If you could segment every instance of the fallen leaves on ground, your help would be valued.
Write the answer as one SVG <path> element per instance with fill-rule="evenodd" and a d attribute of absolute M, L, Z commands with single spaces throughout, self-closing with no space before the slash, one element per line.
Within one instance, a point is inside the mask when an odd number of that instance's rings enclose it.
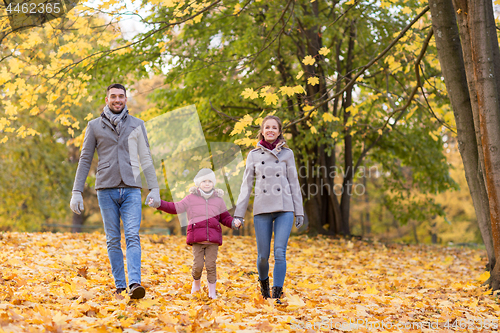
<path fill-rule="evenodd" d="M 0 332 L 199 332 L 210 331 L 223 332 L 352 331 L 424 331 L 434 323 L 444 330 L 446 323 L 452 331 L 491 331 L 485 325 L 498 322 L 500 310 L 497 297 L 490 294 L 480 283 L 489 277 L 484 274 L 485 254 L 482 250 L 426 246 L 389 245 L 323 238 L 291 237 L 287 251 L 288 271 L 284 288 L 283 305 L 278 305 L 260 296 L 256 263 L 256 246 L 254 237 L 225 237 L 223 246 L 219 247 L 218 266 L 217 300 L 208 299 L 205 271 L 202 280 L 202 292 L 190 295 L 192 278 L 190 272 L 192 261 L 191 247 L 185 244 L 185 238 L 178 236 L 165 237 L 142 235 L 142 282 L 147 290 L 146 298 L 139 300 L 116 296 L 103 234 L 2 233 L 0 237 Z M 274 263 L 271 256 L 271 276 Z"/>

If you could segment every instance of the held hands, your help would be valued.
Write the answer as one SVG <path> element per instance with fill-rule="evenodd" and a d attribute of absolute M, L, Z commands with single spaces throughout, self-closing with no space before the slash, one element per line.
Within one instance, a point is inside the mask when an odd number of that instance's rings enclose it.
<path fill-rule="evenodd" d="M 153 188 L 148 195 L 145 203 L 151 207 L 156 208 L 160 207 L 161 203 L 160 194 L 159 188 Z"/>
<path fill-rule="evenodd" d="M 232 222 L 232 229 L 236 230 L 240 228 L 242 225 L 242 220 L 241 220 L 238 218 L 234 218 Z"/>
<path fill-rule="evenodd" d="M 303 226 L 304 222 L 304 216 L 296 216 L 295 223 L 296 228 L 299 229 Z"/>
<path fill-rule="evenodd" d="M 72 197 L 70 203 L 70 207 L 73 212 L 79 215 L 82 213 L 80 212 L 84 210 L 84 203 L 82 195 L 83 194 L 79 191 L 73 191 L 72 193 Z"/>

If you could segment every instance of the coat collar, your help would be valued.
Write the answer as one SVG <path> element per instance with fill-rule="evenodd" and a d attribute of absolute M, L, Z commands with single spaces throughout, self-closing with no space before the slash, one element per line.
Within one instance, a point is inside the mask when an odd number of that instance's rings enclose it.
<path fill-rule="evenodd" d="M 281 150 L 282 148 L 286 143 L 284 140 L 277 145 L 275 149 L 271 150 L 267 149 L 267 148 L 260 144 L 260 141 L 257 145 L 257 149 L 261 149 L 261 150 L 270 152 L 271 153 L 276 157 L 278 157 L 277 155 Z"/>
<path fill-rule="evenodd" d="M 217 197 L 221 197 L 221 199 L 224 195 L 224 191 L 221 189 L 215 188 L 213 193 L 210 197 L 210 198 Z M 189 193 L 196 195 L 200 197 L 201 197 L 201 194 L 199 192 L 197 187 L 195 186 L 194 186 L 189 189 Z"/>

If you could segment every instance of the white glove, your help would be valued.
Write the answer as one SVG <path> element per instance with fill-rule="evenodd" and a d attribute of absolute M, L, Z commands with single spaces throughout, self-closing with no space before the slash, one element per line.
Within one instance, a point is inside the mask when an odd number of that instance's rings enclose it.
<path fill-rule="evenodd" d="M 296 216 L 295 223 L 296 228 L 299 229 L 303 226 L 304 222 L 304 216 Z"/>
<path fill-rule="evenodd" d="M 232 229 L 236 229 L 235 230 L 240 228 L 242 224 L 242 221 L 238 218 L 234 218 L 232 222 Z"/>
<path fill-rule="evenodd" d="M 79 191 L 73 191 L 72 193 L 72 197 L 70 203 L 70 207 L 73 212 L 79 215 L 82 213 L 80 212 L 84 210 L 84 203 L 82 195 L 83 194 Z"/>
<path fill-rule="evenodd" d="M 160 207 L 161 203 L 160 192 L 159 188 L 153 188 L 148 195 L 145 203 L 151 207 L 156 208 Z"/>

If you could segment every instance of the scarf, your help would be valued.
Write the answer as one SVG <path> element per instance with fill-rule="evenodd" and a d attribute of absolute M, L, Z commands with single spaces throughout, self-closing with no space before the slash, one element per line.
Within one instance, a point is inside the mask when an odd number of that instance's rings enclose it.
<path fill-rule="evenodd" d="M 119 135 L 124 122 L 125 121 L 128 114 L 128 110 L 126 104 L 123 110 L 118 114 L 113 113 L 109 108 L 107 104 L 103 109 L 103 112 L 106 117 L 115 127 L 117 134 Z"/>
<path fill-rule="evenodd" d="M 203 191 L 204 190 L 199 189 L 199 192 L 202 197 L 206 199 L 209 199 L 212 195 L 214 193 L 214 189 L 213 189 L 209 192 L 208 193 Z"/>
<path fill-rule="evenodd" d="M 264 140 L 261 140 L 259 143 L 264 147 L 272 151 L 273 150 L 274 150 L 280 141 L 281 140 L 277 139 L 272 143 L 270 143 Z"/>

